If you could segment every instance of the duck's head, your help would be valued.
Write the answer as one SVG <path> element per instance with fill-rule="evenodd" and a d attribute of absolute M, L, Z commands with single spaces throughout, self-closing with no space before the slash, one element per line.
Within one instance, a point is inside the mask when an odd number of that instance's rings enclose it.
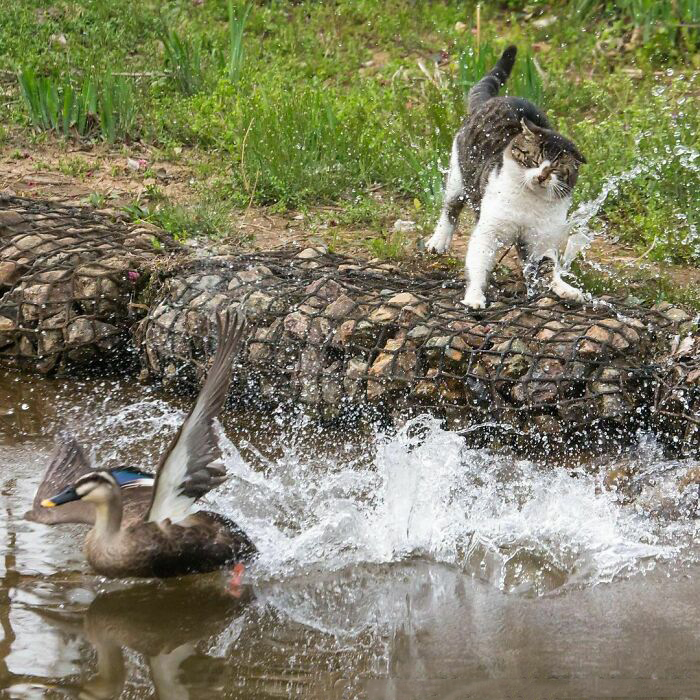
<path fill-rule="evenodd" d="M 81 477 L 73 484 L 54 496 L 43 500 L 40 504 L 46 508 L 57 506 L 74 501 L 81 500 L 97 504 L 106 502 L 113 497 L 114 492 L 120 488 L 124 489 L 153 484 L 153 476 L 135 469 L 124 467 L 120 467 L 110 470 L 100 470 L 92 472 Z"/>

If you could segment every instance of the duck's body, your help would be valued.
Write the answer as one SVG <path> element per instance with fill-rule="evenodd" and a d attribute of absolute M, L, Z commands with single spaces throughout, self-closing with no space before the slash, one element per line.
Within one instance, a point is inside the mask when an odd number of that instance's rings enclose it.
<path fill-rule="evenodd" d="M 87 536 L 84 549 L 88 562 L 96 572 L 109 577 L 155 577 L 162 578 L 214 571 L 239 562 L 248 562 L 256 552 L 255 546 L 245 533 L 231 520 L 219 514 L 208 511 L 199 511 L 176 523 L 169 521 L 151 522 L 140 519 L 118 527 L 103 519 L 98 507 L 95 526 Z"/>
<path fill-rule="evenodd" d="M 89 516 L 95 524 L 85 542 L 86 558 L 95 571 L 108 577 L 167 577 L 207 572 L 247 562 L 256 554 L 256 548 L 244 531 L 228 518 L 213 512 L 194 510 L 194 503 L 226 478 L 214 425 L 228 392 L 232 360 L 241 338 L 243 322 L 235 323 L 226 315 L 219 319 L 219 343 L 212 366 L 195 404 L 162 459 L 152 485 L 141 478 L 141 485 L 149 487 L 151 495 L 149 507 L 125 518 L 124 489 L 129 487 L 129 480 L 115 471 L 93 470 L 83 474 L 70 486 L 55 496 L 41 500 L 42 508 L 79 503 L 94 505 L 93 512 L 74 511 L 85 521 Z M 75 462 L 82 451 L 64 447 L 60 449 Z"/>

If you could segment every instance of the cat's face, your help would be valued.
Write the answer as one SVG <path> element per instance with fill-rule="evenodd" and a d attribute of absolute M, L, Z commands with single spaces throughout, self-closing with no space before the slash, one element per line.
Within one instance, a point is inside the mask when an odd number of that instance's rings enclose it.
<path fill-rule="evenodd" d="M 555 198 L 568 197 L 577 180 L 579 167 L 587 161 L 571 142 L 553 131 L 538 127 L 524 118 L 521 123 L 522 131 L 513 140 L 510 145 L 510 158 L 523 169 L 523 179 L 531 188 L 545 191 Z"/>

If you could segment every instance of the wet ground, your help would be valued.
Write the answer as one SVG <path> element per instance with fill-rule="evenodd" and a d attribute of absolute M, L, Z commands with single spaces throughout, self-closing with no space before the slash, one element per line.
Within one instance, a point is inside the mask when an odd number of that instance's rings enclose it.
<path fill-rule="evenodd" d="M 129 380 L 89 381 L 50 380 L 0 372 L 0 621 L 0 685 L 9 698 L 242 698 L 309 698 L 338 699 L 700 697 L 700 584 L 693 490 L 677 486 L 695 465 L 663 456 L 650 436 L 641 435 L 629 453 L 608 458 L 608 464 L 540 463 L 466 446 L 461 435 L 445 431 L 431 418 L 416 419 L 397 433 L 323 431 L 302 416 L 227 414 L 224 421 L 229 482 L 210 498 L 210 505 L 238 521 L 257 542 L 262 557 L 249 571 L 242 597 L 230 596 L 223 573 L 164 582 L 109 581 L 91 574 L 81 554 L 82 526 L 44 526 L 22 520 L 47 462 L 59 423 L 71 425 L 101 464 L 151 467 L 180 422 L 188 401 L 167 401 L 160 392 Z M 606 489 L 605 479 L 618 464 L 637 486 L 624 494 Z"/>

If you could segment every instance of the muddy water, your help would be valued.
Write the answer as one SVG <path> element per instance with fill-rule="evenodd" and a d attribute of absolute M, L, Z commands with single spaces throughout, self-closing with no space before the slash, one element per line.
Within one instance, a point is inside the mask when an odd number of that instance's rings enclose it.
<path fill-rule="evenodd" d="M 58 423 L 71 424 L 101 463 L 150 467 L 176 428 L 186 406 L 130 381 L 76 381 L 35 379 L 0 372 L 0 620 L 0 686 L 10 698 L 247 698 L 422 698 L 700 697 L 700 584 L 693 500 L 678 490 L 678 477 L 693 465 L 664 459 L 649 436 L 641 436 L 633 452 L 610 460 L 637 464 L 644 479 L 632 500 L 606 490 L 592 465 L 537 463 L 473 448 L 429 418 L 417 419 L 394 435 L 371 429 L 359 433 L 323 432 L 301 416 L 227 414 L 224 426 L 229 482 L 211 498 L 211 505 L 237 520 L 255 539 L 261 551 L 241 598 L 229 596 L 223 574 L 164 582 L 108 581 L 90 573 L 80 552 L 82 526 L 43 526 L 22 520 L 44 468 Z M 656 499 L 665 509 L 649 506 Z"/>

